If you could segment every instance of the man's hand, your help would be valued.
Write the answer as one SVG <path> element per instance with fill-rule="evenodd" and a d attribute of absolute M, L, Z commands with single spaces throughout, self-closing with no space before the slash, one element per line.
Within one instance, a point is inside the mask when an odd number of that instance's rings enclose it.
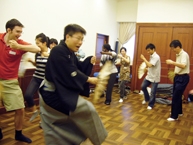
<path fill-rule="evenodd" d="M 96 58 L 97 57 L 93 56 L 90 61 L 91 64 L 95 64 L 96 60 Z"/>
<path fill-rule="evenodd" d="M 143 54 L 141 54 L 140 57 L 143 61 L 145 58 Z"/>
<path fill-rule="evenodd" d="M 166 64 L 173 64 L 175 62 L 169 59 L 167 59 L 166 62 Z"/>
<path fill-rule="evenodd" d="M 14 40 L 9 40 L 9 42 L 10 48 L 17 49 L 19 48 L 19 44 Z"/>
<path fill-rule="evenodd" d="M 193 90 L 191 90 L 190 89 L 189 94 L 193 95 Z"/>
<path fill-rule="evenodd" d="M 88 78 L 87 82 L 93 84 L 97 84 L 98 80 L 98 78 L 96 77 L 88 77 Z"/>
<path fill-rule="evenodd" d="M 42 52 L 41 55 L 43 57 L 48 57 L 49 55 L 49 53 L 47 52 Z"/>
<path fill-rule="evenodd" d="M 144 70 L 144 72 L 145 74 L 148 70 L 147 66 Z"/>

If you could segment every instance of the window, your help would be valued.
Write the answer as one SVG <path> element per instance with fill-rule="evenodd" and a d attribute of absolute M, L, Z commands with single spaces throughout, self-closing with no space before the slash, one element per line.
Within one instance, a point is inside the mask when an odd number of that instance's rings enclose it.
<path fill-rule="evenodd" d="M 127 43 L 122 46 L 125 47 L 127 50 L 127 55 L 131 57 L 130 58 L 131 64 L 130 62 L 131 66 L 133 63 L 134 51 L 135 39 L 135 35 L 133 35 Z"/>

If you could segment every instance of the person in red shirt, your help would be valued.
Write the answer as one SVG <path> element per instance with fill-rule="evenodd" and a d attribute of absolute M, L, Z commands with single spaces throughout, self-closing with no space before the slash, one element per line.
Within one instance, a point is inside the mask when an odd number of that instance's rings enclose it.
<path fill-rule="evenodd" d="M 31 139 L 30 139 L 22 134 L 22 129 L 24 117 L 24 108 L 25 106 L 22 92 L 18 82 L 18 71 L 22 55 L 27 52 L 31 52 L 35 53 L 40 51 L 40 48 L 34 45 L 32 45 L 18 38 L 22 35 L 23 24 L 16 19 L 10 19 L 6 24 L 6 33 L 0 33 L 0 87 L 0 100 L 1 98 L 6 111 L 15 111 L 15 140 L 31 143 Z M 2 131 L 0 127 L 0 139 L 4 138 L 3 137 Z"/>

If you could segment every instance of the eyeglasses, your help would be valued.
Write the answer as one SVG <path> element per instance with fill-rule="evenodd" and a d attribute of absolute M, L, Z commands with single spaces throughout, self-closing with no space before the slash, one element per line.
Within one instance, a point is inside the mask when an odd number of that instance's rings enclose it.
<path fill-rule="evenodd" d="M 76 37 L 72 36 L 72 37 L 77 39 L 79 41 L 84 42 L 84 39 L 79 37 Z"/>

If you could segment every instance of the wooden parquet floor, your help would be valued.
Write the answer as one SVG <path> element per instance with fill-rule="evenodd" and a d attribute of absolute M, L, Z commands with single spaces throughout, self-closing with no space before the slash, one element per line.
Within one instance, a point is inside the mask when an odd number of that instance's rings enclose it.
<path fill-rule="evenodd" d="M 128 95 L 128 99 L 121 103 L 118 102 L 119 98 L 119 94 L 113 92 L 112 102 L 109 106 L 104 104 L 105 98 L 101 98 L 100 102 L 94 105 L 100 116 L 108 132 L 108 136 L 105 141 L 102 145 L 193 145 L 193 103 L 183 104 L 183 111 L 184 115 L 180 117 L 178 121 L 172 122 L 168 122 L 167 119 L 170 115 L 170 106 L 159 104 L 156 103 L 154 108 L 151 110 L 147 110 L 147 105 L 142 105 L 143 96 L 136 94 L 132 93 Z M 19 142 L 14 140 L 14 128 L 13 119 L 14 113 L 10 111 L 9 113 L 1 114 L 0 117 L 0 121 L 3 132 L 4 138 L 0 141 L 0 145 L 26 145 L 26 143 Z M 24 134 L 32 139 L 31 145 L 44 145 L 43 130 L 39 128 L 40 117 L 38 117 L 32 122 L 28 121 L 31 116 L 30 112 L 26 110 L 25 122 L 23 132 Z M 92 101 L 93 93 L 88 100 Z"/>

